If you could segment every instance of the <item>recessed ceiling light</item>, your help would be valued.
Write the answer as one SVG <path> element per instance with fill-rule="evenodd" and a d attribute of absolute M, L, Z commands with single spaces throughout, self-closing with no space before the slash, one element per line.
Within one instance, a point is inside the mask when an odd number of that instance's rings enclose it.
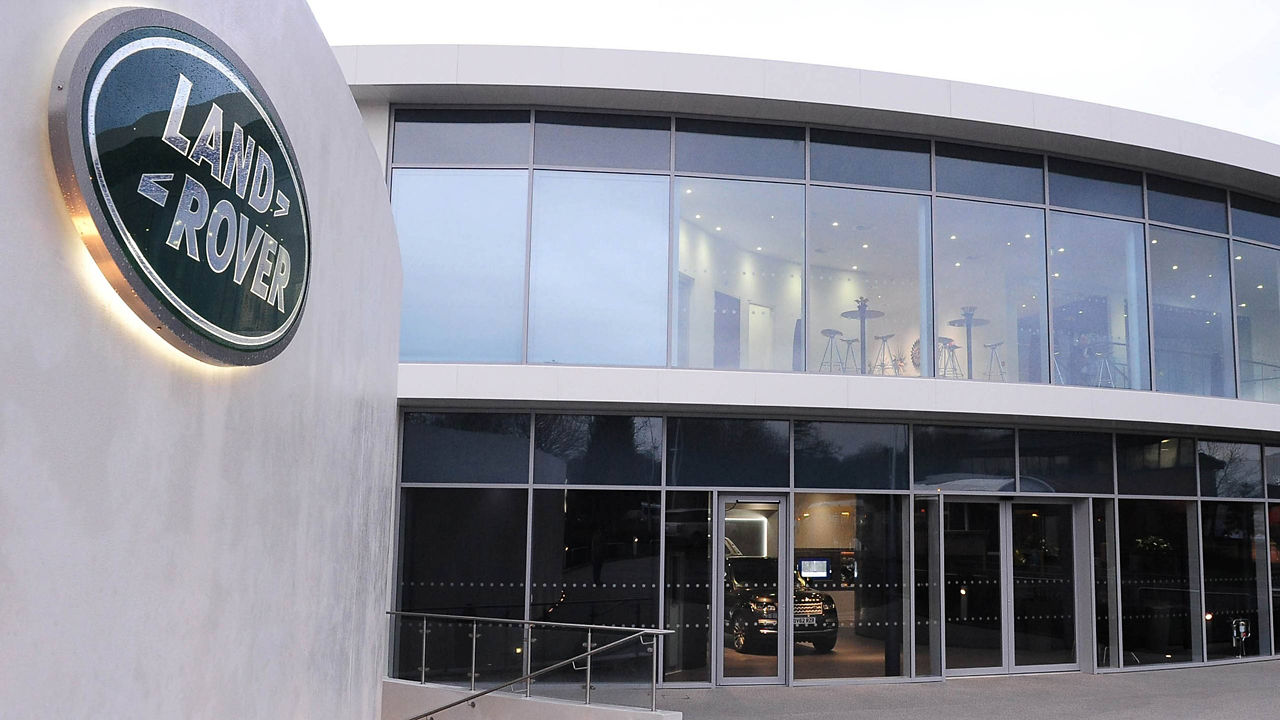
<path fill-rule="evenodd" d="M 1057 249 L 1059 253 L 1065 253 L 1065 248 L 1063 247 L 1061 247 Z"/>
<path fill-rule="evenodd" d="M 1158 242 L 1158 240 L 1157 239 L 1153 239 L 1151 242 L 1151 244 L 1157 244 Z"/>
<path fill-rule="evenodd" d="M 1242 308 L 1247 307 L 1247 303 L 1240 303 L 1239 306 L 1240 307 Z"/>
<path fill-rule="evenodd" d="M 1053 277 L 1055 278 L 1059 278 L 1060 277 L 1060 273 L 1053 273 Z"/>
<path fill-rule="evenodd" d="M 865 249 L 869 248 L 869 244 L 864 243 L 863 245 L 862 243 L 862 248 Z"/>
<path fill-rule="evenodd" d="M 955 240 L 956 240 L 958 236 L 954 235 L 950 235 L 950 238 L 948 239 Z"/>
<path fill-rule="evenodd" d="M 1261 284 L 1260 284 L 1256 286 L 1256 289 L 1262 289 L 1265 287 Z"/>
<path fill-rule="evenodd" d="M 756 249 L 758 251 L 762 251 L 763 249 L 763 247 L 761 246 L 757 246 Z"/>
<path fill-rule="evenodd" d="M 716 231 L 720 231 L 722 230 L 721 226 L 716 226 L 715 229 Z"/>
<path fill-rule="evenodd" d="M 702 218 L 701 214 L 695 214 L 695 219 L 700 219 Z"/>
<path fill-rule="evenodd" d="M 1191 294 L 1190 297 L 1192 299 L 1196 299 L 1196 294 Z"/>
<path fill-rule="evenodd" d="M 834 221 L 831 223 L 833 227 L 838 227 L 839 225 L 840 224 L 836 221 Z"/>
<path fill-rule="evenodd" d="M 852 267 L 851 265 L 851 269 L 856 271 L 857 269 L 858 271 L 858 267 L 857 265 L 853 265 Z"/>
<path fill-rule="evenodd" d="M 1179 266 L 1177 265 L 1173 265 L 1172 268 L 1172 270 L 1178 270 L 1179 268 Z"/>
<path fill-rule="evenodd" d="M 954 265 L 956 267 L 960 267 L 961 265 L 961 263 L 959 262 L 955 262 Z"/>
<path fill-rule="evenodd" d="M 690 188 L 686 188 L 685 193 L 686 194 L 690 194 L 694 191 Z"/>
<path fill-rule="evenodd" d="M 1030 239 L 1031 237 L 1031 235 L 1029 234 L 1025 234 L 1024 237 L 1026 239 Z"/>
<path fill-rule="evenodd" d="M 1237 261 L 1238 261 L 1242 260 L 1242 256 L 1238 255 L 1233 258 Z"/>

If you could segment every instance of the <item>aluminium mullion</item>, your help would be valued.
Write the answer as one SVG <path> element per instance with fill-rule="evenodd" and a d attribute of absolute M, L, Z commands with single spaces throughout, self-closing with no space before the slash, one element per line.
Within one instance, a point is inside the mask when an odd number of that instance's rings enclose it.
<path fill-rule="evenodd" d="M 534 111 L 529 109 L 529 131 L 527 164 L 525 251 L 523 301 L 523 315 L 521 365 L 529 365 L 530 325 L 531 310 L 532 230 L 535 174 L 533 169 L 535 134 Z"/>
<path fill-rule="evenodd" d="M 667 317 L 666 360 L 665 367 L 670 368 L 675 367 L 675 358 L 677 351 L 675 347 L 678 317 L 678 298 L 675 297 L 678 290 L 675 278 L 678 271 L 678 221 L 676 217 L 676 187 L 675 167 L 676 147 L 675 140 L 676 134 L 674 116 L 670 116 L 668 125 L 669 131 L 668 166 L 667 170 L 669 187 L 668 204 L 668 239 L 667 252 L 668 256 L 667 295 L 668 310 Z"/>
<path fill-rule="evenodd" d="M 798 372 L 808 372 L 810 323 L 809 290 L 809 257 L 808 253 L 810 241 L 811 150 L 810 127 L 804 126 L 804 182 L 803 203 L 802 248 L 800 265 L 801 289 L 800 303 L 801 307 L 801 362 Z M 793 371 L 797 371 L 793 360 Z M 794 471 L 791 478 L 794 482 Z M 794 456 L 794 442 L 792 448 Z M 845 369 L 847 370 L 847 357 Z"/>
<path fill-rule="evenodd" d="M 1227 259 L 1228 271 L 1227 276 L 1229 289 L 1231 312 L 1231 345 L 1233 357 L 1234 377 L 1234 393 L 1233 397 L 1239 399 L 1243 398 L 1243 386 L 1241 374 L 1241 350 L 1240 343 L 1238 303 L 1236 290 L 1235 255 L 1235 243 L 1234 239 L 1227 239 Z"/>
<path fill-rule="evenodd" d="M 665 629 L 666 609 L 667 600 L 666 589 L 666 515 L 667 493 L 666 489 L 660 486 L 659 490 L 658 543 L 658 560 L 656 594 L 657 611 L 655 628 Z M 665 664 L 663 653 L 664 645 L 663 636 L 655 636 L 652 651 L 655 657 L 653 661 L 657 664 L 659 669 L 655 682 L 659 685 L 663 685 Z"/>
<path fill-rule="evenodd" d="M 1149 246 L 1151 242 L 1151 224 L 1149 218 L 1149 207 L 1147 185 L 1147 172 L 1142 172 L 1143 230 L 1143 255 L 1145 276 L 1144 280 L 1147 289 L 1146 298 L 1146 310 L 1148 341 L 1148 361 L 1149 391 L 1158 393 L 1157 382 L 1157 353 L 1155 333 L 1156 320 L 1154 310 L 1154 297 L 1156 289 L 1152 272 L 1152 254 Z"/>
<path fill-rule="evenodd" d="M 532 620 L 531 612 L 532 600 L 532 561 L 534 494 L 534 469 L 536 434 L 535 413 L 529 411 L 530 429 L 528 447 L 528 458 L 527 479 L 525 490 L 527 496 L 525 562 L 524 621 Z M 533 641 L 532 626 L 526 625 L 525 635 L 522 639 L 524 646 L 522 669 L 524 675 L 528 675 L 532 669 Z M 526 697 L 531 689 L 531 680 L 525 680 Z"/>
<path fill-rule="evenodd" d="M 921 353 L 927 368 L 929 378 L 937 378 L 937 364 L 938 344 L 936 323 L 937 319 L 935 285 L 935 269 L 934 265 L 937 207 L 938 203 L 936 151 L 937 140 L 929 139 L 930 153 L 930 222 L 925 266 L 921 268 L 921 275 L 927 278 L 927 293 L 928 307 L 923 310 L 927 318 L 927 327 L 921 327 L 930 334 L 921 336 L 928 337 L 928 353 Z M 922 372 L 922 377 L 926 374 Z"/>

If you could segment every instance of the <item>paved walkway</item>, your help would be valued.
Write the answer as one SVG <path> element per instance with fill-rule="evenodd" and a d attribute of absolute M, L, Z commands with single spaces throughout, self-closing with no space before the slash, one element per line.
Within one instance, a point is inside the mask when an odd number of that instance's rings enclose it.
<path fill-rule="evenodd" d="M 661 709 L 683 711 L 685 720 L 744 720 L 753 718 L 789 720 L 1048 720 L 1208 719 L 1243 720 L 1280 717 L 1280 660 L 1221 666 L 1095 675 L 1074 673 L 952 679 L 943 683 L 855 685 L 786 688 L 742 687 L 688 690 L 660 689 L 658 705 Z"/>

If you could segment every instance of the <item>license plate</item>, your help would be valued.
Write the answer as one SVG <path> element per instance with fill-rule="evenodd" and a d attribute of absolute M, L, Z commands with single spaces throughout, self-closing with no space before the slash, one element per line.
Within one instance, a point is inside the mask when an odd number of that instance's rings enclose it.
<path fill-rule="evenodd" d="M 817 625 L 817 616 L 796 616 L 794 619 L 794 624 L 798 626 Z"/>

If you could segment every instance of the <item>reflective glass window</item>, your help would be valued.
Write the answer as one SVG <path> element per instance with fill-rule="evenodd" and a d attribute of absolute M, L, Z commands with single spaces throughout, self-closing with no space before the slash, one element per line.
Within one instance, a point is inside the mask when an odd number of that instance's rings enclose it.
<path fill-rule="evenodd" d="M 809 488 L 889 489 L 907 490 L 908 484 L 907 425 L 886 424 L 796 421 L 794 427 L 795 461 L 795 486 Z"/>
<path fill-rule="evenodd" d="M 936 172 L 938 192 L 1038 203 L 1044 202 L 1043 156 L 1038 155 L 945 143 L 936 143 Z"/>
<path fill-rule="evenodd" d="M 1267 498 L 1280 498 L 1280 447 L 1273 447 L 1269 446 L 1264 448 L 1264 474 Z M 1280 536 L 1276 540 L 1280 543 Z"/>
<path fill-rule="evenodd" d="M 1139 218 L 1143 217 L 1142 176 L 1140 172 L 1076 161 L 1050 157 L 1048 161 L 1049 204 L 1058 206 Z"/>
<path fill-rule="evenodd" d="M 1117 643 L 1120 636 L 1119 619 L 1116 613 L 1118 606 L 1118 571 L 1114 543 L 1116 532 L 1115 501 L 1109 498 L 1091 498 L 1094 578 L 1094 596 L 1096 640 L 1096 662 L 1098 668 L 1114 668 L 1120 666 L 1120 655 Z"/>
<path fill-rule="evenodd" d="M 1123 665 L 1127 667 L 1203 660 L 1200 618 L 1200 578 L 1194 501 L 1144 500 L 1119 500 L 1118 509 Z"/>
<path fill-rule="evenodd" d="M 522 357 L 528 178 L 528 171 L 396 169 L 392 178 L 392 205 L 400 241 L 403 287 L 400 357 L 403 362 L 520 362 Z"/>
<path fill-rule="evenodd" d="M 669 178 L 661 176 L 539 171 L 535 172 L 532 229 L 528 360 L 535 363 L 660 366 L 666 365 Z"/>
<path fill-rule="evenodd" d="M 515 619 L 523 619 L 525 610 L 525 559 L 528 493 L 527 489 L 463 488 L 403 488 L 401 495 L 401 516 L 395 608 L 400 611 Z M 467 682 L 468 667 L 455 658 L 471 656 L 471 625 L 446 620 L 400 617 L 393 622 L 392 675 L 402 679 Z M 493 625 L 482 629 L 476 645 L 477 671 L 499 677 L 517 677 L 522 671 L 521 658 L 510 651 L 522 642 L 519 626 Z"/>
<path fill-rule="evenodd" d="M 808 194 L 809 233 L 807 278 L 808 308 L 808 370 L 812 372 L 920 376 L 930 347 L 921 289 L 928 285 L 925 271 L 929 250 L 930 214 L 928 197 L 814 186 Z"/>
<path fill-rule="evenodd" d="M 1231 193 L 1231 227 L 1232 235 L 1270 243 L 1274 245 L 1280 245 L 1280 204 L 1233 193 Z"/>
<path fill-rule="evenodd" d="M 659 170 L 667 170 L 670 165 L 670 120 L 664 117 L 613 115 L 547 111 L 537 111 L 535 118 L 534 163 L 541 165 Z"/>
<path fill-rule="evenodd" d="M 800 179 L 805 177 L 804 128 L 795 127 L 749 124 L 708 120 L 676 119 L 676 171 L 684 172 L 758 176 Z"/>
<path fill-rule="evenodd" d="M 1224 190 L 1154 175 L 1147 175 L 1148 216 L 1151 220 L 1222 233 L 1227 232 L 1226 194 Z"/>
<path fill-rule="evenodd" d="M 656 627 L 659 597 L 658 575 L 661 508 L 659 491 L 567 489 L 534 491 L 530 615 L 532 619 L 572 623 L 642 627 Z M 561 654 L 550 653 L 546 646 L 537 650 L 544 659 L 571 657 L 582 649 Z"/>
<path fill-rule="evenodd" d="M 667 682 L 710 682 L 711 594 L 711 494 L 707 492 L 671 492 L 666 494 L 665 541 L 665 628 L 675 632 L 663 640 L 664 676 Z"/>
<path fill-rule="evenodd" d="M 1270 636 L 1264 633 L 1258 610 L 1267 606 L 1265 533 L 1261 504 L 1205 501 L 1201 504 L 1204 580 L 1204 612 L 1207 661 L 1270 654 Z"/>
<path fill-rule="evenodd" d="M 618 415 L 558 415 L 540 414 L 535 417 L 534 483 L 544 484 L 603 485 L 658 485 L 661 478 L 662 419 L 658 417 L 642 417 Z"/>
<path fill-rule="evenodd" d="M 942 603 L 944 573 L 943 568 L 940 496 L 915 495 L 912 528 L 914 538 L 913 568 L 914 592 L 915 676 L 920 677 L 938 677 L 942 675 L 942 630 L 944 618 Z"/>
<path fill-rule="evenodd" d="M 1018 430 L 1019 471 L 1019 490 L 1023 492 L 1044 492 L 1112 494 L 1114 485 L 1112 436 L 1108 433 L 1035 430 Z"/>
<path fill-rule="evenodd" d="M 1154 342 L 1154 388 L 1159 391 L 1227 397 L 1235 395 L 1230 291 L 1227 239 L 1151 226 L 1150 231 L 1151 299 Z"/>
<path fill-rule="evenodd" d="M 715 419 L 711 418 L 669 418 L 668 423 L 667 484 L 675 486 L 710 486 L 785 487 L 789 485 L 789 449 L 788 422 L 780 420 Z"/>
<path fill-rule="evenodd" d="M 1280 587 L 1280 504 L 1271 503 L 1267 505 L 1267 514 L 1269 530 L 1269 543 L 1266 555 L 1270 561 L 1271 583 L 1273 589 L 1271 602 L 1272 610 L 1272 616 L 1273 648 L 1280 649 L 1280 593 L 1274 591 Z"/>
<path fill-rule="evenodd" d="M 409 412 L 404 414 L 401 471 L 401 482 L 406 483 L 528 483 L 530 419 L 527 413 L 441 413 Z"/>
<path fill-rule="evenodd" d="M 923 190 L 927 191 L 931 188 L 930 155 L 930 144 L 928 140 L 841 132 L 814 128 L 810 132 L 810 178 L 814 181 L 822 181 Z"/>
<path fill-rule="evenodd" d="M 1239 443 L 1200 441 L 1198 445 L 1198 458 L 1201 495 L 1207 497 L 1253 498 L 1263 498 L 1263 474 L 1261 449 L 1258 445 Z"/>
<path fill-rule="evenodd" d="M 527 165 L 529 158 L 530 123 L 528 110 L 397 110 L 395 114 L 393 164 L 462 164 Z"/>
<path fill-rule="evenodd" d="M 1044 212 L 1036 209 L 940 198 L 935 204 L 933 265 L 936 341 L 936 375 L 940 377 L 1035 383 L 1046 381 L 1048 367 Z"/>
<path fill-rule="evenodd" d="M 824 623 L 835 613 L 836 631 L 833 638 L 811 632 L 812 625 L 796 623 L 793 662 L 795 679 L 905 676 L 909 631 L 906 614 L 904 510 L 906 495 L 871 495 L 796 493 L 795 498 L 794 560 L 797 586 L 795 592 L 795 613 L 798 618 L 817 614 L 819 602 Z"/>
<path fill-rule="evenodd" d="M 914 486 L 917 491 L 943 489 L 948 492 L 983 491 L 1013 492 L 1015 488 L 1014 430 L 1007 429 L 916 425 L 913 435 L 914 469 Z"/>
<path fill-rule="evenodd" d="M 1236 337 L 1239 354 L 1240 394 L 1241 399 L 1274 402 L 1280 402 L 1280 249 L 1266 248 L 1246 243 L 1232 242 L 1232 250 L 1235 292 Z"/>
<path fill-rule="evenodd" d="M 1142 224 L 1057 212 L 1049 213 L 1049 281 L 1053 334 L 1051 379 L 1054 383 L 1086 386 L 1149 389 L 1146 272 Z"/>
<path fill-rule="evenodd" d="M 675 190 L 678 236 L 675 272 L 676 314 L 672 340 L 676 367 L 800 371 L 804 369 L 801 311 L 804 252 L 804 187 L 798 185 L 706 179 L 677 178 Z"/>
<path fill-rule="evenodd" d="M 1146 495 L 1177 495 L 1196 496 L 1196 443 L 1193 439 L 1135 435 L 1117 435 L 1115 439 L 1118 488 L 1119 494 Z"/>

